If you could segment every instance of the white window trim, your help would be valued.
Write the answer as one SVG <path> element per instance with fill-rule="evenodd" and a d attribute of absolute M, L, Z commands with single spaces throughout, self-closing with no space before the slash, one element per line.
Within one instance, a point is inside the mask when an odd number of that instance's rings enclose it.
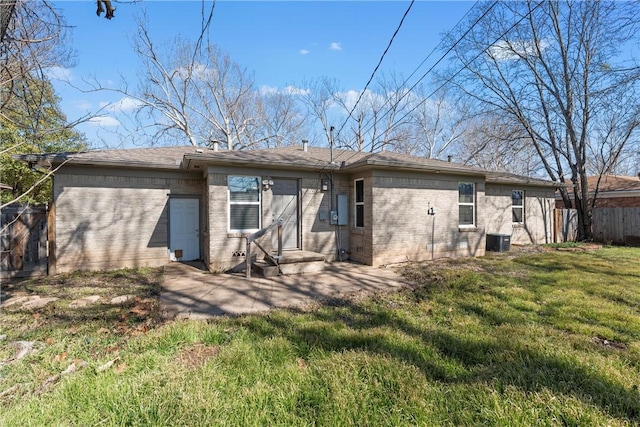
<path fill-rule="evenodd" d="M 512 194 L 511 198 L 512 202 L 512 223 L 516 225 L 523 225 L 525 222 L 525 199 L 526 195 L 524 190 L 512 190 Z M 521 209 L 522 211 L 522 221 L 520 222 L 513 221 L 513 209 Z M 516 191 L 521 193 L 522 195 L 521 202 L 523 203 L 520 205 L 514 205 L 513 202 L 513 192 L 517 192 Z"/>
<path fill-rule="evenodd" d="M 363 177 L 358 179 L 354 179 L 354 228 L 359 229 L 363 229 L 364 227 L 364 209 L 365 204 L 364 185 L 364 181 Z M 357 201 L 357 190 L 356 183 L 360 181 L 361 183 L 362 181 L 363 198 L 364 199 L 360 202 Z M 363 222 L 362 226 L 358 226 L 357 223 L 357 208 L 358 206 L 362 206 L 363 212 Z"/>
<path fill-rule="evenodd" d="M 458 224 L 458 228 L 476 228 L 476 184 L 473 182 L 458 182 L 458 207 L 463 206 L 472 206 L 472 224 Z M 471 184 L 473 188 L 472 193 L 473 200 L 471 203 L 467 202 L 459 202 L 460 193 L 459 186 L 461 184 Z"/>
<path fill-rule="evenodd" d="M 254 202 L 240 202 L 231 200 L 231 192 L 229 188 L 229 177 L 257 178 L 259 184 L 261 181 L 261 177 L 257 176 L 247 175 L 227 175 L 227 182 L 227 228 L 229 233 L 252 233 L 261 229 L 262 227 L 262 214 L 261 209 L 262 193 L 260 185 L 258 188 L 258 201 Z M 258 205 L 258 228 L 254 229 L 231 229 L 231 205 Z"/>

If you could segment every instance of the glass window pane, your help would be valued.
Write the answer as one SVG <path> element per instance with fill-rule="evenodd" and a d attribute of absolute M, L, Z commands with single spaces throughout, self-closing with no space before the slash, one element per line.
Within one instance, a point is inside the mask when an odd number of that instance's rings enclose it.
<path fill-rule="evenodd" d="M 523 221 L 523 208 L 518 208 L 514 207 L 512 210 L 513 214 L 513 222 L 518 223 L 522 223 Z"/>
<path fill-rule="evenodd" d="M 364 227 L 364 205 L 356 205 L 356 227 Z"/>
<path fill-rule="evenodd" d="M 474 203 L 474 183 L 459 183 L 459 203 Z"/>
<path fill-rule="evenodd" d="M 521 191 L 516 190 L 512 191 L 512 204 L 515 206 L 523 206 L 523 199 L 524 195 L 522 191 Z"/>
<path fill-rule="evenodd" d="M 473 206 L 469 205 L 463 205 L 459 206 L 459 224 L 462 225 L 473 225 L 474 223 Z"/>
<path fill-rule="evenodd" d="M 355 181 L 355 192 L 356 202 L 363 202 L 364 200 L 364 181 L 362 180 L 359 180 Z"/>
<path fill-rule="evenodd" d="M 230 205 L 230 230 L 252 230 L 259 229 L 259 205 Z"/>
<path fill-rule="evenodd" d="M 258 202 L 260 195 L 259 177 L 239 176 L 228 176 L 228 185 L 230 193 L 230 201 L 247 202 Z"/>

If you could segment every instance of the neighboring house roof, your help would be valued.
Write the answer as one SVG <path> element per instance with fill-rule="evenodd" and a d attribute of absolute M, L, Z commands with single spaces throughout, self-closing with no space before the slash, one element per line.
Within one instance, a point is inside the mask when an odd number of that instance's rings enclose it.
<path fill-rule="evenodd" d="M 636 192 L 640 191 L 640 177 L 609 175 L 603 175 L 600 181 L 598 188 L 599 193 L 612 192 L 626 192 L 631 191 Z M 589 176 L 587 178 L 588 188 L 590 192 L 595 191 L 599 176 Z"/>
<path fill-rule="evenodd" d="M 597 184 L 598 186 L 598 198 L 638 197 L 640 197 L 640 176 L 635 177 L 631 176 L 603 175 L 598 185 L 599 176 L 597 175 L 587 177 L 588 192 L 590 196 L 593 196 Z M 569 192 L 569 198 L 573 200 L 574 196 L 573 193 Z M 556 199 L 561 200 L 562 198 L 560 194 L 556 194 Z"/>
<path fill-rule="evenodd" d="M 80 153 L 62 153 L 34 155 L 19 155 L 14 158 L 29 162 L 49 162 L 55 165 L 65 162 L 78 165 L 92 165 L 122 167 L 174 169 L 199 169 L 209 165 L 258 166 L 284 168 L 292 170 L 310 169 L 343 172 L 354 172 L 367 169 L 409 170 L 485 177 L 487 182 L 499 184 L 513 184 L 556 187 L 558 183 L 502 172 L 493 172 L 478 168 L 445 161 L 386 151 L 372 153 L 347 150 L 331 150 L 327 148 L 309 147 L 305 150 L 300 146 L 294 146 L 256 150 L 238 151 L 227 150 L 215 151 L 209 148 L 199 148 L 191 146 L 161 147 L 89 151 Z"/>

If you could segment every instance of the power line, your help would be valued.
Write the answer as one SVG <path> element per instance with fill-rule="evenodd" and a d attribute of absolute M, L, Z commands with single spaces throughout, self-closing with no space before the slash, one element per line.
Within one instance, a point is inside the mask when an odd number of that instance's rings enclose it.
<path fill-rule="evenodd" d="M 405 85 L 417 72 L 426 62 L 439 48 L 444 42 L 444 39 L 441 39 L 440 41 L 429 53 L 411 73 L 400 85 L 399 89 Z M 454 29 L 460 25 L 474 8 L 480 0 L 478 0 L 469 9 L 458 21 L 454 26 Z M 336 135 L 336 138 L 339 138 L 340 132 L 343 128 L 355 109 L 354 107 Z M 390 102 L 387 98 L 382 107 Z M 365 125 L 366 127 L 371 123 L 371 118 Z M 362 96 L 362 93 L 358 99 L 358 102 Z M 367 84 L 367 85 L 371 82 L 371 78 Z"/>
<path fill-rule="evenodd" d="M 495 0 L 483 13 L 480 17 L 476 19 L 473 23 L 437 61 L 434 65 L 427 70 L 414 85 L 399 98 L 390 109 L 381 116 L 378 120 L 380 120 L 388 115 L 407 95 L 409 93 L 450 53 L 493 8 L 500 0 Z M 437 89 L 426 97 L 399 120 L 393 123 L 389 128 L 390 131 L 422 104 L 447 83 L 448 83 L 464 69 L 462 68 Z M 523 20 L 524 17 L 507 30 L 504 34 L 508 32 Z M 371 142 L 365 145 L 373 147 L 373 145 L 376 141 L 375 137 Z M 347 161 L 354 157 L 356 154 L 355 152 L 344 161 Z M 375 123 L 365 131 L 365 133 L 370 131 L 375 125 Z M 465 16 L 476 6 L 474 5 L 465 15 Z M 489 46 L 496 44 L 493 41 Z M 535 7 L 537 8 L 541 3 L 540 3 Z M 479 56 L 484 50 L 477 55 Z M 418 70 L 416 69 L 412 75 Z M 497 40 L 504 36 L 502 35 Z"/>
<path fill-rule="evenodd" d="M 411 0 L 410 4 L 406 10 L 390 40 L 386 48 L 382 54 L 376 66 L 368 80 L 364 88 L 357 99 L 354 105 L 350 111 L 347 117 L 340 127 L 336 135 L 336 139 L 352 115 L 374 77 L 389 50 L 405 19 L 412 7 L 416 0 Z"/>
<path fill-rule="evenodd" d="M 397 100 L 391 108 L 380 117 L 380 120 L 387 116 L 421 81 L 425 79 L 427 75 L 431 73 L 444 59 L 479 23 L 499 2 L 499 0 L 495 0 L 472 24 L 446 51 L 406 92 Z M 403 116 L 401 120 L 405 118 L 427 100 L 431 96 L 444 86 L 444 83 L 435 91 L 430 94 L 407 113 Z M 390 129 L 397 125 L 400 121 L 400 120 L 391 125 Z M 375 123 L 364 132 L 369 132 L 375 125 Z M 374 146 L 375 138 L 371 142 L 369 145 Z M 448 83 L 452 79 L 448 79 L 445 83 Z M 459 74 L 462 70 L 455 74 Z M 507 32 L 511 30 L 510 28 Z"/>
<path fill-rule="evenodd" d="M 514 28 L 531 15 L 536 9 L 542 5 L 544 1 L 541 1 L 504 32 L 500 35 L 490 44 L 471 59 L 467 64 L 473 62 L 478 58 L 488 49 L 504 37 Z M 420 106 L 425 103 L 428 99 L 450 82 L 466 68 L 464 63 L 462 68 L 461 68 L 446 80 L 437 88 L 428 95 L 408 112 L 393 124 L 389 127 L 392 128 L 403 120 Z M 456 43 L 456 44 L 460 42 L 461 38 Z M 446 52 L 448 54 L 451 49 Z M 474 26 L 478 23 L 476 22 Z M 373 140 L 371 144 L 373 144 Z"/>

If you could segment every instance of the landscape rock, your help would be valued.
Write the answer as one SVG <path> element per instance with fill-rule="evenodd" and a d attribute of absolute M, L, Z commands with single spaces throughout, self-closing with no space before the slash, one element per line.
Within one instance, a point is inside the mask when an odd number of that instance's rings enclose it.
<path fill-rule="evenodd" d="M 8 307 L 13 305 L 22 304 L 26 302 L 31 301 L 38 299 L 40 299 L 40 296 L 36 295 L 31 295 L 33 296 L 24 296 L 11 298 L 7 300 L 3 303 L 3 307 Z"/>
<path fill-rule="evenodd" d="M 94 304 L 98 301 L 100 300 L 100 296 L 96 295 L 92 295 L 92 296 L 85 297 L 72 301 L 69 306 L 71 308 L 78 308 L 83 307 Z"/>
<path fill-rule="evenodd" d="M 121 295 L 123 296 L 118 296 L 111 299 L 110 302 L 112 304 L 122 304 L 129 301 L 130 300 L 134 299 L 136 297 L 133 295 Z"/>
<path fill-rule="evenodd" d="M 37 299 L 33 299 L 22 304 L 21 308 L 24 309 L 32 309 L 41 308 L 45 306 L 50 303 L 58 300 L 58 298 L 54 297 L 40 298 L 39 296 Z"/>

